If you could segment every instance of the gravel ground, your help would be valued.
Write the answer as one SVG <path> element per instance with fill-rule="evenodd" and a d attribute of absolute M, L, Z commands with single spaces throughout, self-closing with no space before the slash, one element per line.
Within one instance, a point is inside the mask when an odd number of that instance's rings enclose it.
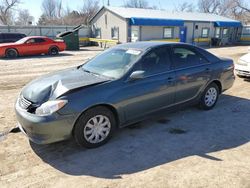
<path fill-rule="evenodd" d="M 41 75 L 68 67 L 72 67 L 80 64 L 102 51 L 96 47 L 84 48 L 77 52 L 71 52 L 67 51 L 56 57 L 43 56 L 25 57 L 12 60 L 0 59 L 0 169 L 0 187 L 102 187 L 207 187 L 250 187 L 250 81 L 237 78 L 233 87 L 221 96 L 216 107 L 210 111 L 201 111 L 193 106 L 174 113 L 166 113 L 161 118 L 149 119 L 134 126 L 119 130 L 110 142 L 104 146 L 96 149 L 83 149 L 75 145 L 74 141 L 70 140 L 48 145 L 37 145 L 32 143 L 21 133 L 6 133 L 16 125 L 16 121 L 13 107 L 17 96 L 23 86 L 33 79 Z M 220 56 L 232 57 L 235 61 L 248 51 L 246 46 L 237 46 L 224 48 L 213 48 L 208 50 Z"/>

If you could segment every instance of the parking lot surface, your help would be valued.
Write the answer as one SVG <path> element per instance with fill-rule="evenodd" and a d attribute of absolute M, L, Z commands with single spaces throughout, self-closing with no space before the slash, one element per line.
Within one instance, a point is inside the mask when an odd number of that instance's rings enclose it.
<path fill-rule="evenodd" d="M 66 51 L 55 57 L 45 56 L 23 57 L 14 60 L 0 59 L 0 187 L 105 187 L 214 187 L 250 187 L 250 81 L 237 78 L 233 87 L 221 95 L 216 107 L 210 111 L 202 111 L 195 107 L 189 107 L 173 113 L 166 113 L 161 117 L 147 120 L 133 126 L 119 130 L 117 132 L 108 144 L 96 149 L 86 149 L 76 146 L 73 140 L 65 141 L 49 145 L 37 145 L 32 143 L 21 133 L 7 133 L 10 129 L 16 126 L 14 107 L 15 101 L 22 87 L 34 78 L 58 70 L 79 65 L 103 50 L 97 47 L 88 47 L 76 52 Z M 237 46 L 235 47 L 213 48 L 208 50 L 219 56 L 229 57 L 235 60 L 247 52 L 247 46 Z"/>

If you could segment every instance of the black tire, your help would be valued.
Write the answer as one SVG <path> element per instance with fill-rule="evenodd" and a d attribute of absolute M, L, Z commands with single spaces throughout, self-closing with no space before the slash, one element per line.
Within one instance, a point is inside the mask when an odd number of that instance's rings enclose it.
<path fill-rule="evenodd" d="M 248 78 L 246 76 L 238 75 L 236 75 L 240 78 Z"/>
<path fill-rule="evenodd" d="M 204 110 L 210 110 L 216 105 L 219 95 L 219 89 L 217 85 L 218 84 L 212 83 L 208 86 L 207 87 L 202 94 L 201 98 L 200 99 L 200 108 Z M 211 102 L 208 97 L 209 93 L 214 93 L 217 95 L 215 96 L 216 95 L 211 95 Z"/>
<path fill-rule="evenodd" d="M 10 48 L 12 49 L 7 49 L 5 53 L 5 57 L 10 58 L 16 58 L 18 55 L 18 53 L 16 49 Z"/>
<path fill-rule="evenodd" d="M 105 107 L 99 106 L 100 107 L 95 107 L 88 110 L 81 115 L 77 121 L 74 128 L 73 133 L 74 138 L 76 142 L 79 146 L 82 146 L 88 148 L 95 148 L 100 146 L 108 142 L 109 138 L 110 139 L 114 132 L 116 127 L 116 121 L 114 115 L 109 109 Z M 90 137 L 95 134 L 93 130 L 92 133 L 86 134 L 89 130 L 91 133 L 91 129 L 87 126 L 90 122 L 94 123 L 95 122 L 91 120 L 94 118 L 99 116 L 102 116 L 108 118 L 110 125 L 109 131 L 106 132 L 107 134 L 104 139 L 96 143 L 94 143 L 86 139 L 87 136 L 90 140 Z M 98 139 L 101 138 L 101 135 L 98 135 Z M 94 136 L 92 141 L 95 140 L 96 136 Z M 102 125 L 98 125 L 99 128 Z M 90 135 L 89 137 L 86 135 Z M 106 129 L 108 129 L 107 126 Z"/>
<path fill-rule="evenodd" d="M 59 54 L 59 49 L 56 47 L 52 47 L 49 49 L 49 53 L 47 54 L 52 55 L 54 56 Z"/>

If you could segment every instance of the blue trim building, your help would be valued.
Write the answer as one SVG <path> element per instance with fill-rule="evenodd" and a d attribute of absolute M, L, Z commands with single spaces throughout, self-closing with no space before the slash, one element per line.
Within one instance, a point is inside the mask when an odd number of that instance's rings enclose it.
<path fill-rule="evenodd" d="M 113 39 L 123 43 L 124 42 L 129 42 L 155 40 L 182 42 L 190 43 L 198 45 L 210 45 L 212 39 L 217 38 L 221 45 L 231 44 L 239 40 L 242 27 L 241 22 L 217 15 L 204 13 L 170 12 L 160 10 L 114 7 L 102 7 L 100 10 L 91 20 L 92 29 L 94 37 L 105 39 Z"/>

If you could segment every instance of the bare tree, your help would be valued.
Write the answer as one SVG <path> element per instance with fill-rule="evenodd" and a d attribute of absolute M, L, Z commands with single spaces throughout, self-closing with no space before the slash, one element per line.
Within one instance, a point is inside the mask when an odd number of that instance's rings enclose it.
<path fill-rule="evenodd" d="M 250 5 L 246 3 L 242 0 L 235 0 L 236 5 L 240 8 L 249 13 L 250 13 L 250 6 L 249 8 Z"/>
<path fill-rule="evenodd" d="M 83 3 L 82 8 L 79 10 L 71 10 L 68 6 L 64 9 L 63 5 L 62 4 L 62 0 L 43 0 L 42 7 L 43 13 L 40 17 L 38 23 L 40 25 L 71 25 L 88 24 L 90 19 L 94 16 L 99 9 L 99 1 L 97 0 L 84 0 Z"/>
<path fill-rule="evenodd" d="M 38 24 L 43 25 L 49 25 L 54 24 L 59 25 L 64 24 L 63 20 L 64 14 L 64 10 L 62 4 L 62 0 L 43 0 L 41 7 L 43 13 L 42 14 L 39 19 Z"/>
<path fill-rule="evenodd" d="M 198 3 L 199 10 L 202 12 L 208 13 L 212 13 L 224 16 L 230 17 L 234 19 L 239 20 L 243 22 L 250 22 L 250 8 L 248 4 L 243 0 L 199 0 Z"/>
<path fill-rule="evenodd" d="M 83 22 L 82 23 L 87 25 L 88 24 L 89 24 L 90 19 L 96 14 L 99 9 L 99 1 L 95 0 L 85 0 L 82 8 L 80 11 L 80 14 L 83 19 Z"/>
<path fill-rule="evenodd" d="M 147 1 L 145 0 L 128 0 L 124 3 L 124 7 L 131 8 L 150 8 Z"/>
<path fill-rule="evenodd" d="M 235 19 L 241 20 L 244 23 L 249 24 L 250 22 L 250 5 L 245 2 L 244 0 L 234 0 L 234 6 L 232 10 L 232 13 Z"/>
<path fill-rule="evenodd" d="M 57 1 L 55 0 L 43 0 L 42 5 L 42 7 L 43 15 L 49 19 L 55 19 L 56 17 L 56 7 Z"/>
<path fill-rule="evenodd" d="M 200 11 L 206 13 L 210 13 L 219 14 L 218 12 L 219 8 L 221 5 L 221 0 L 199 0 L 198 3 L 198 7 Z"/>
<path fill-rule="evenodd" d="M 81 14 L 77 11 L 73 11 L 75 10 L 68 12 L 67 13 L 64 17 L 63 20 L 64 18 L 64 23 L 67 25 L 78 25 L 83 24 L 83 18 Z"/>
<path fill-rule="evenodd" d="M 181 3 L 177 6 L 175 7 L 175 11 L 180 12 L 194 12 L 195 10 L 195 5 L 192 3 L 185 2 Z"/>
<path fill-rule="evenodd" d="M 20 2 L 20 0 L 1 0 L 0 3 L 0 22 L 2 22 L 2 24 L 8 25 L 12 23 L 13 21 L 13 16 L 12 18 L 13 10 Z"/>
<path fill-rule="evenodd" d="M 15 22 L 16 25 L 31 25 L 33 23 L 34 19 L 34 17 L 30 15 L 29 11 L 26 9 L 22 10 L 21 9 L 18 13 L 18 16 L 16 21 Z"/>

